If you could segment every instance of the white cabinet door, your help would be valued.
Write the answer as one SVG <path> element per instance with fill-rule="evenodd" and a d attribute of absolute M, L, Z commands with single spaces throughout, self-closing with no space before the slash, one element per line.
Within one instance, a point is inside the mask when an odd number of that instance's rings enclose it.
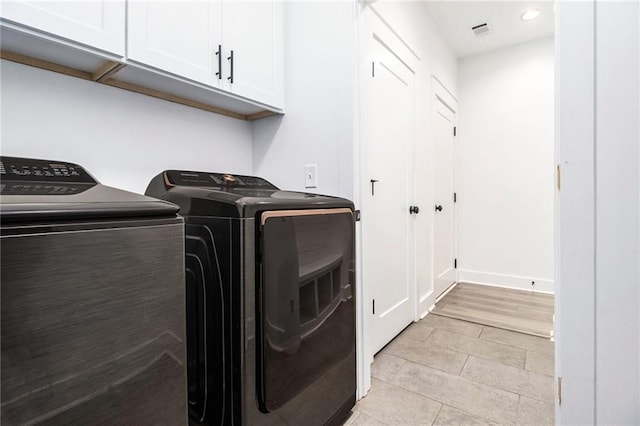
<path fill-rule="evenodd" d="M 76 42 L 120 56 L 125 56 L 125 0 L 47 1 L 21 1 L 3 0 L 1 6 L 1 16 L 5 21 Z"/>
<path fill-rule="evenodd" d="M 231 60 L 225 61 L 225 82 L 227 90 L 238 95 L 273 106 L 282 107 L 283 100 L 283 1 L 238 1 L 230 0 L 222 3 L 223 27 L 223 49 L 225 53 L 225 59 L 230 56 L 233 50 L 233 77 L 232 81 L 226 77 L 231 77 Z"/>
<path fill-rule="evenodd" d="M 221 43 L 221 2 L 217 0 L 179 1 L 145 1 L 129 0 L 128 5 L 128 59 L 148 66 L 218 88 L 223 77 L 220 73 L 222 65 L 226 62 L 218 48 Z"/>

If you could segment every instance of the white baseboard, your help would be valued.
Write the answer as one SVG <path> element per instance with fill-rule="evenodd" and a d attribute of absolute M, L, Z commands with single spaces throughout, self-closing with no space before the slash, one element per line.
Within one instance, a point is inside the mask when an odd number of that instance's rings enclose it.
<path fill-rule="evenodd" d="M 437 297 L 436 298 L 434 304 L 437 303 L 443 298 L 457 286 L 458 282 L 455 282 L 449 286 L 446 290 Z"/>
<path fill-rule="evenodd" d="M 458 282 L 463 282 L 515 289 L 519 290 L 532 291 L 541 293 L 554 294 L 554 280 L 542 279 L 534 277 L 510 276 L 506 275 L 458 269 Z M 532 286 L 532 280 L 536 283 Z"/>
<path fill-rule="evenodd" d="M 430 307 L 434 305 L 434 300 L 433 291 L 429 291 L 429 292 L 419 297 L 418 304 L 417 309 L 418 307 L 417 315 L 418 313 L 418 319 L 422 319 L 429 313 L 431 309 Z"/>

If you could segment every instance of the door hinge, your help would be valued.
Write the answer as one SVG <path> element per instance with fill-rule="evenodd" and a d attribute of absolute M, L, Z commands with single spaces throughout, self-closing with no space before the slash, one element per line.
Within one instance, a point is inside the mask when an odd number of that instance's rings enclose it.
<path fill-rule="evenodd" d="M 562 377 L 558 377 L 557 380 L 557 388 L 558 404 L 561 405 L 562 401 Z"/>
<path fill-rule="evenodd" d="M 457 133 L 457 128 L 455 125 L 453 128 L 453 136 L 455 137 Z"/>
<path fill-rule="evenodd" d="M 361 220 L 361 211 L 359 210 L 355 210 L 355 221 L 358 222 Z"/>
<path fill-rule="evenodd" d="M 372 299 L 372 312 L 374 316 L 375 314 L 375 299 Z"/>
<path fill-rule="evenodd" d="M 372 77 L 375 77 L 375 61 L 373 61 L 372 64 Z"/>
<path fill-rule="evenodd" d="M 457 269 L 457 258 L 455 258 L 454 261 L 454 269 Z"/>
<path fill-rule="evenodd" d="M 457 193 L 454 192 L 453 197 L 453 202 L 456 203 L 457 201 Z"/>

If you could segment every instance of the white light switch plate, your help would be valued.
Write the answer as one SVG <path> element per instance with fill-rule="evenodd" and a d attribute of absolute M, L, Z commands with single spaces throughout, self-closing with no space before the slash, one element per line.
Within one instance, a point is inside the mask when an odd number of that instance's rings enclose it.
<path fill-rule="evenodd" d="M 305 188 L 317 188 L 317 165 L 315 164 L 305 165 Z"/>

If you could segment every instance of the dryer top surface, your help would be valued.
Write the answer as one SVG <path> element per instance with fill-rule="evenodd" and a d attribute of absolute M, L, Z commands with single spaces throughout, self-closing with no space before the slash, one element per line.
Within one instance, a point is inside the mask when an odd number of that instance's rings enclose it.
<path fill-rule="evenodd" d="M 353 203 L 349 200 L 331 196 L 301 192 L 281 190 L 261 177 L 205 172 L 167 170 L 153 178 L 146 191 L 147 195 L 174 202 L 181 207 L 180 214 L 187 215 L 219 216 L 226 217 L 253 217 L 259 212 L 269 210 L 331 208 L 353 208 Z"/>

